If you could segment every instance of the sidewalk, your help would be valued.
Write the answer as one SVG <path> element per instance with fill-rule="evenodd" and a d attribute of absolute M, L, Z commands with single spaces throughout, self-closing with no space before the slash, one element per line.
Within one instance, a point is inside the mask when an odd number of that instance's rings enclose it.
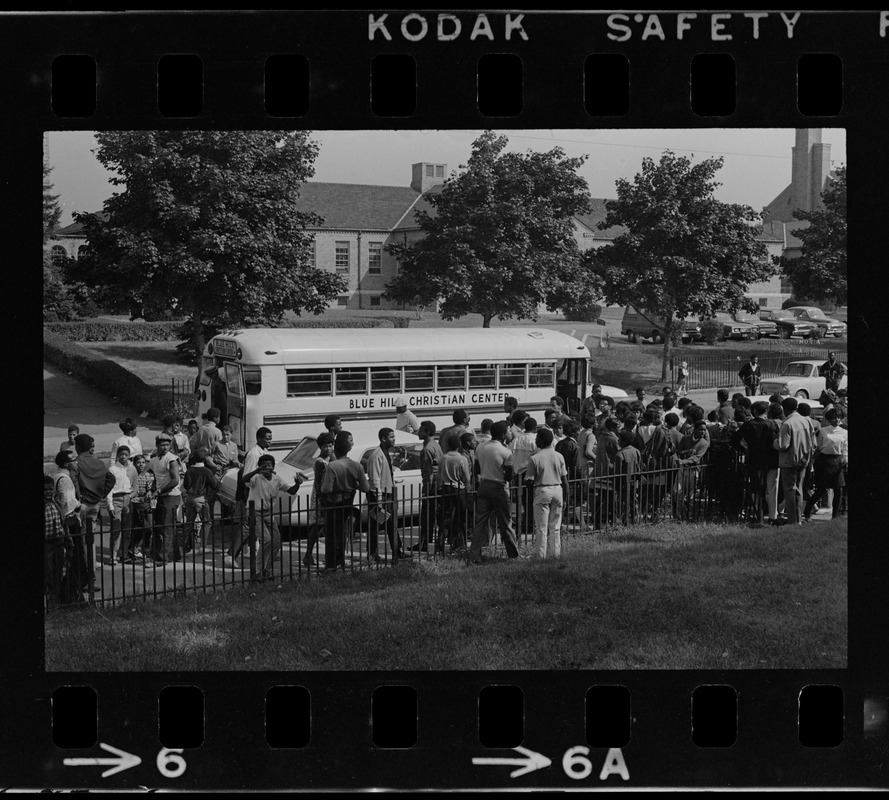
<path fill-rule="evenodd" d="M 108 457 L 113 443 L 121 434 L 118 422 L 129 416 L 139 425 L 137 433 L 146 452 L 153 449 L 155 436 L 162 428 L 156 421 L 142 416 L 142 410 L 120 405 L 102 393 L 72 376 L 44 362 L 44 460 L 53 459 L 59 450 L 61 443 L 67 439 L 67 427 L 71 424 L 78 425 L 81 433 L 87 433 L 95 438 L 95 454 L 100 457 Z"/>

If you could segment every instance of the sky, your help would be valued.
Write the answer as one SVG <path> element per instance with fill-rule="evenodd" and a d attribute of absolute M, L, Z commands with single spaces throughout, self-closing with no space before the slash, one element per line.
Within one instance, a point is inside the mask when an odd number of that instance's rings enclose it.
<path fill-rule="evenodd" d="M 697 160 L 722 155 L 725 164 L 716 177 L 723 184 L 716 192 L 718 200 L 749 205 L 758 211 L 768 204 L 790 183 L 791 155 L 795 134 L 793 129 L 712 128 L 708 129 L 594 129 L 497 131 L 509 137 L 509 150 L 523 152 L 528 150 L 547 151 L 559 145 L 569 157 L 589 156 L 579 173 L 587 180 L 592 197 L 613 198 L 615 181 L 620 178 L 631 180 L 640 170 L 643 157 L 658 159 L 665 149 Z M 449 172 L 466 163 L 479 130 L 393 130 L 385 131 L 316 131 L 311 135 L 321 145 L 313 180 L 328 182 L 408 186 L 411 180 L 411 164 L 422 161 L 447 164 Z M 92 132 L 49 132 L 51 179 L 63 211 L 60 225 L 71 223 L 73 211 L 101 211 L 103 201 L 116 189 L 108 183 L 109 175 L 91 152 L 96 147 Z M 846 138 L 844 129 L 823 129 L 822 141 L 831 145 L 832 169 L 846 163 Z"/>

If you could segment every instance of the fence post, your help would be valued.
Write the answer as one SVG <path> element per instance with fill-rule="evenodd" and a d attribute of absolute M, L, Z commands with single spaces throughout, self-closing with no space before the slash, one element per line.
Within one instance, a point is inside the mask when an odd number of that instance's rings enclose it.
<path fill-rule="evenodd" d="M 248 506 L 248 542 L 251 580 L 255 579 L 256 575 L 256 552 L 257 548 L 256 537 L 256 516 L 255 501 L 249 501 Z"/>

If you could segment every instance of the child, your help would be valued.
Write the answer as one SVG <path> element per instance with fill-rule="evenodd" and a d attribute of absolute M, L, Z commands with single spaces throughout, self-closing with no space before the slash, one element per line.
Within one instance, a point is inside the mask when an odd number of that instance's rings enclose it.
<path fill-rule="evenodd" d="M 682 361 L 678 370 L 677 393 L 678 396 L 683 396 L 688 393 L 687 384 L 689 373 L 688 365 L 686 361 Z"/>
<path fill-rule="evenodd" d="M 108 564 L 122 563 L 128 552 L 131 524 L 130 501 L 137 478 L 137 472 L 129 462 L 130 450 L 126 445 L 120 445 L 117 449 L 115 461 L 110 465 L 109 470 L 115 478 L 115 483 L 106 499 L 108 509 L 111 519 L 111 533 Z"/>
<path fill-rule="evenodd" d="M 248 503 L 254 503 L 256 515 L 256 534 L 261 550 L 262 577 L 271 577 L 274 562 L 281 548 L 280 532 L 273 512 L 278 511 L 274 502 L 280 495 L 282 491 L 292 496 L 296 493 L 302 482 L 302 476 L 298 473 L 296 483 L 288 484 L 274 473 L 275 457 L 269 454 L 259 456 L 257 469 L 243 475 L 244 485 L 249 486 Z"/>
<path fill-rule="evenodd" d="M 119 446 L 126 445 L 129 449 L 131 459 L 143 452 L 141 440 L 136 436 L 137 426 L 133 420 L 129 417 L 118 423 L 123 435 L 114 441 L 111 448 L 111 463 L 116 462 L 116 453 Z"/>
<path fill-rule="evenodd" d="M 69 451 L 76 454 L 74 439 L 79 433 L 79 426 L 72 424 L 67 428 L 67 440 L 61 443 L 59 452 Z"/>
<path fill-rule="evenodd" d="M 232 427 L 229 425 L 224 425 L 221 429 L 221 441 L 217 442 L 212 453 L 212 458 L 219 474 L 224 474 L 229 468 L 240 468 L 237 446 L 232 440 Z"/>
<path fill-rule="evenodd" d="M 200 447 L 196 453 L 196 459 L 185 475 L 183 483 L 184 493 L 184 511 L 187 528 L 191 542 L 186 544 L 186 553 L 193 548 L 195 555 L 202 553 L 209 542 L 211 528 L 210 517 L 210 506 L 215 498 L 215 492 L 219 485 L 213 470 L 206 462 L 210 461 L 209 452 L 206 447 Z M 196 531 L 196 520 L 200 517 L 200 533 Z"/>
<path fill-rule="evenodd" d="M 154 474 L 147 470 L 148 462 L 143 453 L 133 457 L 133 465 L 136 470 L 137 476 L 130 504 L 132 533 L 129 549 L 125 561 L 128 563 L 155 557 L 157 555 L 152 549 L 152 535 L 154 498 L 156 494 L 156 483 Z"/>

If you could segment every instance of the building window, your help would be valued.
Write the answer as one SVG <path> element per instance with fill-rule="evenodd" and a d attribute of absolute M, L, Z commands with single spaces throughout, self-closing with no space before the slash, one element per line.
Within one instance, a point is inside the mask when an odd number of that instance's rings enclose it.
<path fill-rule="evenodd" d="M 435 168 L 435 177 L 440 178 L 440 177 L 444 177 L 444 166 L 442 165 L 437 165 Z"/>
<path fill-rule="evenodd" d="M 382 273 L 382 242 L 370 242 L 368 246 L 369 248 L 368 274 L 374 275 L 378 275 Z"/>
<path fill-rule="evenodd" d="M 768 305 L 768 298 L 764 297 L 760 297 L 758 302 L 760 307 L 767 307 Z"/>
<path fill-rule="evenodd" d="M 370 307 L 381 307 L 381 296 L 370 296 Z"/>
<path fill-rule="evenodd" d="M 50 251 L 52 263 L 58 263 L 65 260 L 67 256 L 67 252 L 63 246 L 59 245 L 53 245 Z"/>
<path fill-rule="evenodd" d="M 337 273 L 348 273 L 350 270 L 350 243 L 347 241 L 335 241 L 335 267 Z"/>
<path fill-rule="evenodd" d="M 312 267 L 317 267 L 317 239 L 313 238 L 311 246 L 311 259 Z"/>
<path fill-rule="evenodd" d="M 425 166 L 426 177 L 434 177 L 434 166 L 430 164 Z"/>
<path fill-rule="evenodd" d="M 348 296 L 338 296 L 337 299 L 337 305 L 340 306 L 347 306 L 348 302 Z"/>

